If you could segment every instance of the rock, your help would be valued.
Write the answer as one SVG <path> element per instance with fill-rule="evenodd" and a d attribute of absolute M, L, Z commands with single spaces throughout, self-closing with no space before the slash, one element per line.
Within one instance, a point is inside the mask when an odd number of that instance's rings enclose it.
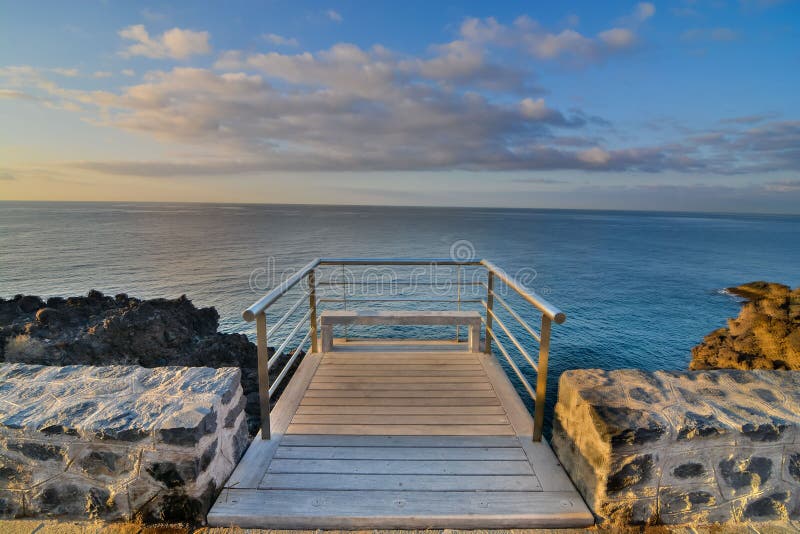
<path fill-rule="evenodd" d="M 572 370 L 561 375 L 551 444 L 559 459 L 603 527 L 611 529 L 642 525 L 785 520 L 800 515 L 800 371 L 726 370 L 646 373 L 638 370 Z"/>
<path fill-rule="evenodd" d="M 43 301 L 39 297 L 35 296 L 22 296 L 18 301 L 18 306 L 20 310 L 24 313 L 30 313 L 34 312 L 44 305 Z"/>
<path fill-rule="evenodd" d="M 706 336 L 701 344 L 692 349 L 690 368 L 695 370 L 724 368 L 747 369 L 771 369 L 800 370 L 800 287 L 793 290 L 784 285 L 764 282 L 754 282 L 727 289 L 731 293 L 746 299 L 737 319 L 729 319 L 727 327 L 716 330 Z"/>
<path fill-rule="evenodd" d="M 55 325 L 63 322 L 64 318 L 64 314 L 57 309 L 49 307 L 45 307 L 38 310 L 35 316 L 36 320 L 40 323 L 44 325 Z"/>
<path fill-rule="evenodd" d="M 241 383 L 248 400 L 254 396 L 256 400 L 245 405 L 250 435 L 254 435 L 259 429 L 259 414 L 256 346 L 243 334 L 226 334 L 217 332 L 219 318 L 215 308 L 196 308 L 188 298 L 140 300 L 123 293 L 111 297 L 93 289 L 86 297 L 50 297 L 45 304 L 39 297 L 19 295 L 10 300 L 0 299 L 0 361 L 50 365 L 140 365 L 149 368 L 167 366 L 237 367 L 242 370 Z M 275 379 L 290 355 L 282 355 L 270 371 L 271 380 Z M 272 398 L 273 403 L 278 400 L 282 386 Z M 96 408 L 88 405 L 83 409 L 90 411 Z M 289 383 L 290 374 L 283 384 Z"/>
<path fill-rule="evenodd" d="M 22 516 L 117 520 L 140 517 L 146 520 L 193 522 L 203 522 L 217 490 L 227 480 L 248 444 L 240 370 L 233 368 L 172 367 L 149 369 L 136 366 L 79 366 L 57 367 L 8 363 L 0 365 L 0 519 Z"/>

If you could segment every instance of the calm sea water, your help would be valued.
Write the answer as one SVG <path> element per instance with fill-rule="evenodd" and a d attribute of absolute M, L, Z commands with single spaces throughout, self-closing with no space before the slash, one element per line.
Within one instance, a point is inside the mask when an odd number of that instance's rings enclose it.
<path fill-rule="evenodd" d="M 169 204 L 77 203 L 24 203 L 0 202 L 0 297 L 23 293 L 47 296 L 84 294 L 93 287 L 109 294 L 123 292 L 143 298 L 188 296 L 199 306 L 214 306 L 220 313 L 222 331 L 252 333 L 252 326 L 242 321 L 240 312 L 263 292 L 259 289 L 280 278 L 281 272 L 302 266 L 314 257 L 448 257 L 455 242 L 459 253 L 471 252 L 493 261 L 511 273 L 522 272 L 528 284 L 568 314 L 567 322 L 554 328 L 550 372 L 551 387 L 564 369 L 587 367 L 610 368 L 686 369 L 692 346 L 738 311 L 739 301 L 721 291 L 724 287 L 761 279 L 800 286 L 800 217 L 778 216 L 539 210 Z M 413 274 L 400 269 L 397 278 Z M 328 296 L 333 296 L 338 286 L 330 286 Z"/>

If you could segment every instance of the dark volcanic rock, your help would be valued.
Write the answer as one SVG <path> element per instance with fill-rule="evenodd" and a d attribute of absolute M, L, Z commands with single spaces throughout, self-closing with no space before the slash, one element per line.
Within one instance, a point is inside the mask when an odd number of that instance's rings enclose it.
<path fill-rule="evenodd" d="M 732 293 L 747 299 L 738 317 L 728 321 L 728 327 L 716 330 L 706 336 L 701 344 L 692 349 L 692 360 L 689 368 L 695 370 L 724 368 L 747 369 L 779 369 L 800 370 L 800 287 L 793 290 L 784 285 L 764 282 L 754 282 L 727 289 Z"/>
<path fill-rule="evenodd" d="M 7 300 L 0 298 L 0 361 L 62 366 L 67 365 L 140 365 L 144 367 L 176 366 L 237 367 L 242 370 L 242 385 L 246 398 L 256 400 L 246 404 L 250 434 L 257 432 L 259 421 L 256 347 L 244 334 L 226 334 L 217 332 L 219 316 L 214 307 L 197 309 L 188 298 L 140 300 L 121 293 L 111 298 L 93 289 L 84 297 L 51 297 L 46 302 L 37 296 L 19 295 Z M 280 354 L 278 364 L 271 369 L 271 379 L 275 378 L 289 356 Z"/>

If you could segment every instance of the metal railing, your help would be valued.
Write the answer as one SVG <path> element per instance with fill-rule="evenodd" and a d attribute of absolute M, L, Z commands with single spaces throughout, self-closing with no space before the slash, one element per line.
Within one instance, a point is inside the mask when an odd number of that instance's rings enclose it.
<path fill-rule="evenodd" d="M 317 258 L 310 262 L 244 311 L 243 318 L 249 322 L 255 321 L 262 439 L 270 439 L 270 401 L 284 380 L 303 349 L 310 340 L 310 352 L 319 352 L 318 326 L 318 310 L 321 304 L 334 303 L 352 304 L 367 302 L 421 302 L 456 303 L 459 310 L 464 303 L 480 303 L 485 314 L 481 319 L 485 327 L 484 353 L 492 354 L 493 342 L 534 402 L 533 441 L 540 441 L 542 437 L 547 383 L 547 372 L 552 322 L 564 323 L 566 315 L 488 260 L 469 260 L 461 261 L 450 258 Z M 325 266 L 370 266 L 457 266 L 457 297 L 453 299 L 437 298 L 347 298 L 347 287 L 351 284 L 365 285 L 369 282 L 348 281 L 346 275 L 338 282 L 316 282 L 316 270 Z M 541 314 L 540 327 L 538 332 L 519 314 L 494 286 L 500 282 Z M 303 281 L 307 282 L 307 289 L 268 330 L 267 310 L 286 293 Z M 538 357 L 535 361 L 526 347 L 498 315 L 493 306 L 498 302 L 538 345 Z M 497 334 L 495 324 L 537 374 L 536 389 L 531 385 Z M 274 351 L 272 357 L 268 357 L 268 342 L 306 301 L 309 308 Z M 272 385 L 269 380 L 269 372 L 283 352 L 301 332 L 306 324 L 309 329 L 297 346 Z M 467 266 L 485 268 L 487 281 L 467 282 L 461 281 L 461 268 Z M 342 298 L 317 298 L 317 287 L 339 285 L 343 287 Z M 486 290 L 485 299 L 462 299 L 462 288 L 466 286 L 480 286 Z M 455 342 L 459 341 L 460 327 L 456 327 Z M 425 282 L 413 281 L 416 286 L 425 286 Z"/>

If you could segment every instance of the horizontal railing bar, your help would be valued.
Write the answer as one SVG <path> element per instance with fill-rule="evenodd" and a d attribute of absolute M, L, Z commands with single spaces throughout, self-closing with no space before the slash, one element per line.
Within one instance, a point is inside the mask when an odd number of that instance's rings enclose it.
<path fill-rule="evenodd" d="M 245 321 L 249 322 L 254 320 L 256 315 L 264 310 L 276 300 L 285 293 L 306 276 L 313 269 L 320 263 L 320 259 L 316 258 L 310 262 L 293 275 L 245 310 L 242 315 Z"/>
<path fill-rule="evenodd" d="M 317 287 L 321 285 L 334 285 L 338 286 L 343 285 L 369 285 L 374 284 L 397 285 L 409 285 L 432 286 L 445 286 L 448 282 L 453 285 L 459 285 L 459 282 L 455 280 L 447 280 L 443 282 L 433 282 L 401 281 L 395 280 L 381 281 L 375 280 L 377 281 L 322 281 L 317 283 Z M 478 286 L 483 284 L 483 282 L 461 282 L 460 286 Z"/>
<path fill-rule="evenodd" d="M 305 300 L 308 296 L 310 292 L 305 292 L 297 301 L 284 315 L 281 319 L 276 322 L 269 330 L 267 334 L 267 338 L 269 339 L 272 337 L 273 333 L 277 331 L 279 327 L 283 325 L 286 321 L 296 310 Z"/>
<path fill-rule="evenodd" d="M 522 355 L 536 372 L 538 372 L 538 365 L 533 360 L 528 353 L 522 346 L 516 338 L 505 325 L 501 319 L 495 314 L 493 310 L 487 308 L 487 312 L 491 315 L 493 319 L 501 328 L 506 334 Z"/>
<path fill-rule="evenodd" d="M 277 358 L 285 349 L 294 337 L 309 318 L 311 313 L 310 309 L 287 336 L 283 343 L 274 351 L 273 356 L 268 362 L 268 370 L 272 367 Z"/>
<path fill-rule="evenodd" d="M 385 299 L 363 298 L 349 298 L 345 299 L 339 298 L 321 298 L 319 302 L 396 302 L 459 302 L 457 299 L 403 299 L 399 298 Z M 469 300 L 461 299 L 460 302 L 464 303 L 480 303 L 480 299 Z"/>
<path fill-rule="evenodd" d="M 525 288 L 517 281 L 509 276 L 502 270 L 489 261 L 484 259 L 481 263 L 508 286 L 513 289 L 524 299 L 531 304 L 536 307 L 545 315 L 560 325 L 566 320 L 566 315 L 533 291 Z"/>
<path fill-rule="evenodd" d="M 310 329 L 297 347 L 291 357 L 286 363 L 284 367 L 274 382 L 269 389 L 268 394 L 270 399 L 287 374 L 305 344 L 310 339 L 311 333 Z"/>
<path fill-rule="evenodd" d="M 456 260 L 452 258 L 320 258 L 319 265 L 427 265 L 431 264 L 446 265 L 480 265 L 482 260 Z"/>
<path fill-rule="evenodd" d="M 492 337 L 505 358 L 516 374 L 533 400 L 537 397 L 532 387 L 508 353 L 501 342 L 494 333 L 490 327 L 483 321 L 488 335 Z"/>
<path fill-rule="evenodd" d="M 541 338 L 539 334 L 535 332 L 522 317 L 517 314 L 503 298 L 499 296 L 496 292 L 492 291 L 492 295 L 517 321 L 522 327 L 526 329 L 537 342 L 541 342 Z M 488 286 L 482 283 L 483 287 L 488 290 Z"/>

